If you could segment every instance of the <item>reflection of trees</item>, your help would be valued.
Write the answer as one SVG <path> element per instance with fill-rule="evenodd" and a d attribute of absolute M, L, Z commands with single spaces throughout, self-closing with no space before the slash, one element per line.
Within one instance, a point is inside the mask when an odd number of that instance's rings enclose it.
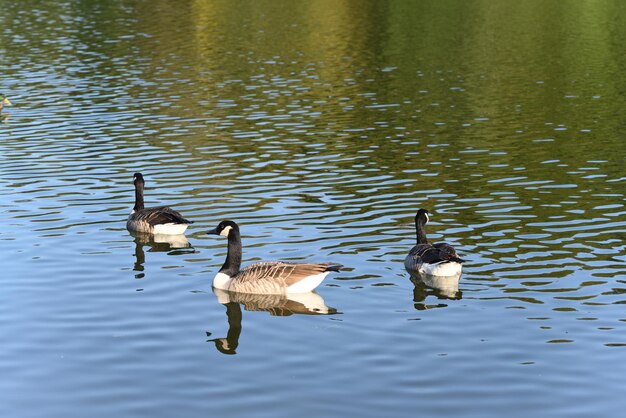
<path fill-rule="evenodd" d="M 36 47 L 50 52 L 36 58 L 54 66 L 55 61 L 76 58 L 85 65 L 80 76 L 88 87 L 118 82 L 147 111 L 203 121 L 186 137 L 185 147 L 192 152 L 214 146 L 226 146 L 231 154 L 274 155 L 258 147 L 274 139 L 290 161 L 294 155 L 317 155 L 310 145 L 323 142 L 325 152 L 343 154 L 332 163 L 339 169 L 350 170 L 355 164 L 392 173 L 414 169 L 418 160 L 446 162 L 458 156 L 458 148 L 469 146 L 507 152 L 497 158 L 513 165 L 525 165 L 530 159 L 543 160 L 558 156 L 574 161 L 582 159 L 578 149 L 557 141 L 529 149 L 528 141 L 543 134 L 546 122 L 592 123 L 589 107 L 576 100 L 563 100 L 567 94 L 597 95 L 585 79 L 605 79 L 602 74 L 618 74 L 625 62 L 609 24 L 614 15 L 611 4 L 525 2 L 521 4 L 484 2 L 475 5 L 464 2 L 425 3 L 410 6 L 405 3 L 351 2 L 274 3 L 249 1 L 237 4 L 198 1 L 181 5 L 159 0 L 126 5 L 71 3 L 60 19 L 56 5 L 42 5 L 41 23 L 34 15 L 28 24 L 37 27 L 45 22 L 51 39 L 62 40 L 58 48 L 25 30 L 29 48 Z M 468 168 L 452 163 L 435 178 L 419 178 L 420 182 L 441 184 L 450 179 L 467 178 Z M 243 132 L 259 133 L 264 127 L 273 130 L 254 139 L 224 140 Z M 602 94 L 610 97 L 618 90 L 609 76 Z M 277 166 L 273 169 L 300 172 L 302 167 Z M 464 191 L 455 184 L 447 184 L 453 194 Z M 478 116 L 488 116 L 492 122 L 474 123 Z M 168 148 L 157 134 L 153 144 Z M 432 144 L 450 144 L 443 148 L 428 148 Z M 369 146 L 373 151 L 365 155 L 358 153 Z M 61 47 L 74 44 L 82 47 L 76 50 Z M 515 135 L 515 129 L 525 130 L 527 135 Z M 408 140 L 418 141 L 417 145 L 403 145 Z M 556 173 L 565 183 L 568 176 Z M 464 121 L 474 125 L 462 128 Z"/>
<path fill-rule="evenodd" d="M 622 149 L 615 132 L 623 106 L 619 76 L 626 65 L 619 30 L 612 30 L 620 12 L 613 3 L 557 2 L 421 2 L 292 2 L 248 1 L 236 3 L 195 1 L 184 5 L 160 0 L 150 2 L 89 4 L 82 2 L 69 3 L 60 14 L 57 5 L 37 4 L 41 14 L 17 17 L 15 8 L 4 9 L 8 21 L 20 21 L 31 30 L 18 31 L 26 42 L 4 48 L 8 61 L 29 55 L 24 48 L 47 51 L 30 58 L 54 72 L 72 62 L 78 67 L 76 74 L 63 74 L 59 83 L 71 88 L 67 95 L 87 102 L 124 105 L 137 114 L 134 125 L 149 124 L 151 133 L 141 140 L 164 153 L 186 152 L 206 165 L 193 168 L 198 186 L 188 192 L 192 195 L 221 184 L 266 185 L 279 177 L 284 184 L 317 185 L 322 192 L 364 201 L 386 195 L 415 204 L 429 199 L 483 198 L 511 190 L 513 205 L 534 208 L 545 201 L 558 204 L 569 199 L 573 190 L 485 181 L 520 176 L 519 182 L 552 182 L 543 186 L 579 183 L 578 169 L 591 160 L 607 160 L 605 173 L 621 176 L 621 156 L 606 149 Z M 357 205 L 353 216 L 369 216 L 370 205 Z M 563 207 L 542 207 L 547 216 L 556 216 Z M 561 122 L 570 129 L 564 133 L 552 130 Z M 594 130 L 580 140 L 579 128 Z M 563 166 L 539 163 L 558 158 Z M 469 215 L 469 220 L 480 224 L 482 215 Z M 343 203 L 328 206 L 328 210 L 341 211 Z M 533 143 L 533 139 L 554 138 L 552 142 Z M 123 129 L 104 134 L 126 135 Z M 589 199 L 579 209 L 596 204 Z M 466 153 L 469 147 L 483 152 Z M 589 99 L 597 93 L 603 100 Z"/>

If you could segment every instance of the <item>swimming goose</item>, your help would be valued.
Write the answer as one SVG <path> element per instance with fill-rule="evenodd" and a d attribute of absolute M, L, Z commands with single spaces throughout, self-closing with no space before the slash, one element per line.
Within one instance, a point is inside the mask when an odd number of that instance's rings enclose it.
<path fill-rule="evenodd" d="M 130 231 L 158 234 L 173 235 L 182 234 L 192 222 L 182 217 L 180 213 L 166 206 L 153 207 L 149 208 L 144 208 L 144 179 L 141 173 L 134 173 L 135 199 L 135 205 L 129 216 L 127 223 L 127 229 Z"/>
<path fill-rule="evenodd" d="M 240 270 L 242 255 L 242 246 L 239 228 L 235 222 L 228 220 L 224 220 L 214 229 L 206 233 L 228 237 L 228 249 L 226 259 L 222 267 L 213 280 L 213 286 L 218 289 L 244 293 L 271 294 L 298 293 L 309 292 L 316 288 L 331 271 L 339 271 L 343 265 L 332 263 L 298 263 L 277 261 L 267 262 L 257 262 Z"/>
<path fill-rule="evenodd" d="M 3 105 L 7 105 L 9 106 L 13 104 L 9 101 L 9 100 L 4 94 L 0 93 L 0 111 L 3 107 Z"/>
<path fill-rule="evenodd" d="M 425 226 L 429 221 L 429 214 L 427 210 L 423 209 L 419 209 L 415 217 L 415 221 L 417 240 L 417 244 L 411 249 L 404 262 L 406 269 L 410 272 L 417 272 L 434 276 L 453 276 L 461 273 L 463 260 L 458 257 L 454 249 L 451 245 L 444 243 L 430 244 L 426 237 Z"/>

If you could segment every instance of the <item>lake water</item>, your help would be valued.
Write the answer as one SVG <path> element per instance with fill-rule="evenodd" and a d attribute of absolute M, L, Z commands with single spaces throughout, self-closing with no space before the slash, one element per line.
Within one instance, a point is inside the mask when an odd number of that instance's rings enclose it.
<path fill-rule="evenodd" d="M 0 1 L 1 90 L 14 104 L 3 109 L 0 131 L 0 337 L 0 417 L 377 417 L 462 416 L 466 417 L 617 416 L 626 408 L 626 209 L 625 205 L 626 5 L 623 1 L 323 1 L 301 2 L 247 1 Z M 257 260 L 330 261 L 345 265 L 344 271 L 330 275 L 317 290 L 318 315 L 288 300 L 225 300 L 214 295 L 210 282 L 225 258 L 226 239 L 204 234 L 224 218 L 238 221 L 243 235 L 244 264 Z M 459 282 L 435 287 L 411 281 L 402 264 L 415 239 L 413 216 L 421 206 L 430 210 L 429 238 L 450 242 L 467 262 Z M 169 204 L 195 222 L 187 232 L 188 243 L 171 243 L 130 236 L 124 223 L 133 203 L 132 175 L 138 170 L 145 174 L 147 205 Z"/>

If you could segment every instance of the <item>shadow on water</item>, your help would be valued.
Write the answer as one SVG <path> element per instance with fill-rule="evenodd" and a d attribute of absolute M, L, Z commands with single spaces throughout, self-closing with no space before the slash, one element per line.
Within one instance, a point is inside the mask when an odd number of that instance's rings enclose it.
<path fill-rule="evenodd" d="M 217 350 L 224 354 L 236 354 L 236 350 L 239 344 L 239 339 L 242 329 L 242 305 L 246 311 L 263 311 L 268 312 L 273 316 L 290 316 L 295 314 L 306 315 L 328 315 L 337 314 L 337 310 L 326 305 L 324 299 L 318 294 L 314 292 L 284 295 L 266 294 L 253 294 L 233 292 L 213 288 L 219 303 L 225 305 L 229 328 L 226 337 L 210 339 L 207 341 L 214 342 Z M 207 336 L 212 336 L 211 332 L 207 331 Z"/>
<path fill-rule="evenodd" d="M 139 272 L 135 277 L 138 278 L 143 278 L 144 274 L 145 255 L 144 246 L 149 247 L 148 252 L 166 252 L 170 255 L 177 255 L 196 252 L 185 235 L 174 235 L 150 234 L 130 232 L 130 235 L 134 237 L 135 247 L 135 262 L 132 270 Z"/>
<path fill-rule="evenodd" d="M 429 296 L 433 296 L 440 300 L 460 300 L 462 297 L 462 292 L 459 288 L 459 282 L 461 274 L 450 276 L 435 276 L 416 272 L 409 277 L 414 286 L 413 295 L 414 306 L 416 310 L 424 310 L 428 309 L 445 307 L 448 305 L 444 303 L 431 304 L 431 305 L 423 303 Z"/>

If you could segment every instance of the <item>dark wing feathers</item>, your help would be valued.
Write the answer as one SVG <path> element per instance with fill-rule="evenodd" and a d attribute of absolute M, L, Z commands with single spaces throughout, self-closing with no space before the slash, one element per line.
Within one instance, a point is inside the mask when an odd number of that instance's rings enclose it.
<path fill-rule="evenodd" d="M 433 245 L 429 244 L 419 244 L 412 248 L 409 253 L 413 258 L 420 259 L 421 263 L 432 264 L 447 262 L 458 262 L 462 263 L 464 261 L 459 258 L 454 249 L 451 245 L 444 243 L 438 243 Z"/>
<path fill-rule="evenodd" d="M 157 207 L 145 208 L 135 213 L 134 216 L 135 220 L 141 222 L 145 222 L 151 225 L 167 224 L 171 223 L 176 224 L 191 224 L 193 222 L 186 219 L 178 212 L 166 206 L 161 206 Z"/>
<path fill-rule="evenodd" d="M 448 261 L 463 262 L 458 256 L 455 250 L 451 245 L 444 243 L 438 243 L 433 245 L 437 249 L 439 250 L 439 255 L 441 259 Z"/>

